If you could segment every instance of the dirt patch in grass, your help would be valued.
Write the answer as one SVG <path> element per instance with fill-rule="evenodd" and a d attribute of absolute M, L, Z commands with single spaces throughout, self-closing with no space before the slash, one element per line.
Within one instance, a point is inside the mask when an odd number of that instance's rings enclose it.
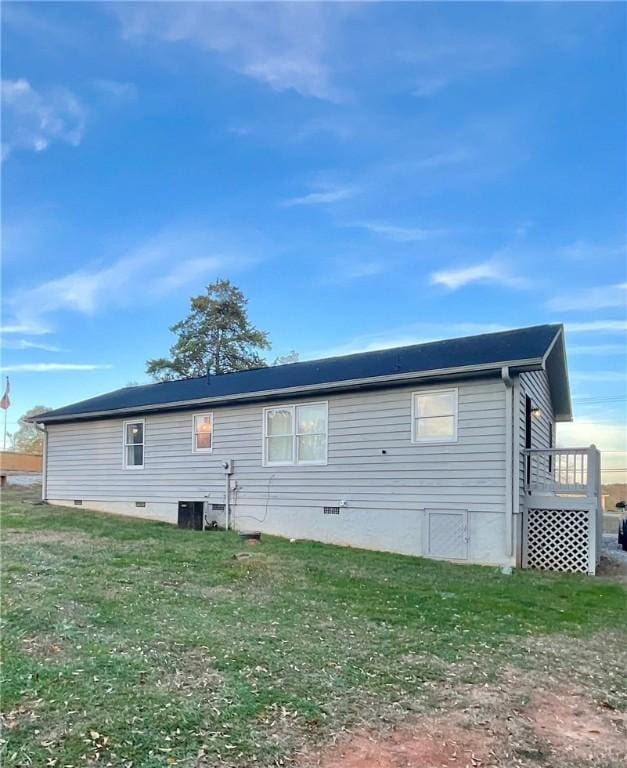
<path fill-rule="evenodd" d="M 528 710 L 535 732 L 540 739 L 548 744 L 551 750 L 576 759 L 586 760 L 593 756 L 598 761 L 605 759 L 615 761 L 627 759 L 627 715 L 600 707 L 586 698 L 568 691 L 539 691 L 533 696 Z"/>
<path fill-rule="evenodd" d="M 35 636 L 23 638 L 21 647 L 22 651 L 32 657 L 49 662 L 62 662 L 71 656 L 71 644 L 55 635 L 49 634 L 41 634 Z"/>
<path fill-rule="evenodd" d="M 0 725 L 3 730 L 10 731 L 22 726 L 30 722 L 34 722 L 38 717 L 33 706 L 30 706 L 25 703 L 17 707 L 6 712 L 0 712 Z"/>
<path fill-rule="evenodd" d="M 306 750 L 296 761 L 298 768 L 438 768 L 445 766 L 464 768 L 538 768 L 561 768 L 585 766 L 603 768 L 623 768 L 627 760 L 627 714 L 596 702 L 582 691 L 556 685 L 550 677 L 542 684 L 536 674 L 506 666 L 494 681 L 481 684 L 462 682 L 463 670 L 445 682 L 434 682 L 430 690 L 434 695 L 430 706 L 438 711 L 437 715 L 427 712 L 409 717 L 401 711 L 385 719 L 393 727 L 375 726 L 375 718 L 335 737 L 334 743 L 317 754 Z"/>
<path fill-rule="evenodd" d="M 193 583 L 189 583 L 181 579 L 182 580 L 165 580 L 160 583 L 164 590 L 172 591 L 181 596 L 197 598 L 211 602 L 226 600 L 238 596 L 238 592 L 230 586 L 222 585 L 208 585 L 204 586 Z"/>
<path fill-rule="evenodd" d="M 238 576 L 232 585 L 240 597 L 252 591 L 254 592 L 254 601 L 258 604 L 266 603 L 277 586 L 284 584 L 288 581 L 293 585 L 299 577 L 292 572 L 289 564 L 279 556 L 260 552 L 248 552 L 242 551 L 231 556 L 226 564 Z"/>
<path fill-rule="evenodd" d="M 456 766 L 460 768 L 477 768 L 481 766 L 494 765 L 492 750 L 493 736 L 486 728 L 470 727 L 460 715 L 435 718 L 420 718 L 410 726 L 396 728 L 378 737 L 363 730 L 343 734 L 334 746 L 324 751 L 314 761 L 310 758 L 300 765 L 319 768 L 407 768 L 439 768 L 443 766 Z"/>
<path fill-rule="evenodd" d="M 156 687 L 177 692 L 184 695 L 200 691 L 209 698 L 221 691 L 223 687 L 223 676 L 213 668 L 213 659 L 205 649 L 197 648 L 181 652 L 179 651 L 172 666 L 159 674 L 159 678 L 156 682 Z"/>
<path fill-rule="evenodd" d="M 237 592 L 233 588 L 221 585 L 211 586 L 198 586 L 190 585 L 185 590 L 185 594 L 192 596 L 196 596 L 209 601 L 213 601 L 229 599 L 237 596 Z"/>
<path fill-rule="evenodd" d="M 235 566 L 240 570 L 242 569 L 253 572 L 270 573 L 281 573 L 284 569 L 284 565 L 278 557 L 259 552 L 249 552 L 243 551 L 234 554 L 230 560 L 231 565 Z"/>

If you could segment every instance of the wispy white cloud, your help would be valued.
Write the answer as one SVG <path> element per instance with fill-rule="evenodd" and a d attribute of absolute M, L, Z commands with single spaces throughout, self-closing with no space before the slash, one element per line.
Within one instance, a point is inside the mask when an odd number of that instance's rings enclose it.
<path fill-rule="evenodd" d="M 419 242 L 423 241 L 446 234 L 446 230 L 438 229 L 432 229 L 400 226 L 388 223 L 375 221 L 363 221 L 350 224 L 349 226 L 363 229 L 396 242 Z"/>
<path fill-rule="evenodd" d="M 0 334 L 4 335 L 13 334 L 21 334 L 35 336 L 50 334 L 51 329 L 41 322 L 36 322 L 30 321 L 28 322 L 20 322 L 10 323 L 0 326 Z"/>
<path fill-rule="evenodd" d="M 547 308 L 553 311 L 593 310 L 617 307 L 627 307 L 627 282 L 572 291 L 567 294 L 557 296 L 546 303 Z"/>
<path fill-rule="evenodd" d="M 492 71 L 498 71 L 513 65 L 520 57 L 520 52 L 514 40 L 503 35 L 467 34 L 449 27 L 444 32 L 431 25 L 423 31 L 424 39 L 418 39 L 418 44 L 410 51 L 401 51 L 399 57 L 415 70 L 416 85 L 412 94 L 420 98 L 428 98 L 458 82 Z"/>
<path fill-rule="evenodd" d="M 346 200 L 354 196 L 356 192 L 355 188 L 347 187 L 333 186 L 329 185 L 321 188 L 320 190 L 311 192 L 305 195 L 286 199 L 280 202 L 282 207 L 320 205 L 327 205 Z"/>
<path fill-rule="evenodd" d="M 175 228 L 148 239 L 108 265 L 84 267 L 21 292 L 11 298 L 8 303 L 15 321 L 4 328 L 4 333 L 18 333 L 29 335 L 50 330 L 49 317 L 59 312 L 75 312 L 86 315 L 94 315 L 103 309 L 151 303 L 170 292 L 206 279 L 215 278 L 220 269 L 227 269 L 231 272 L 255 264 L 255 257 L 223 242 L 220 236 L 205 230 Z"/>
<path fill-rule="evenodd" d="M 10 28 L 12 33 L 25 38 L 31 46 L 42 45 L 42 40 L 56 50 L 64 47 L 74 50 L 90 43 L 83 36 L 76 34 L 76 28 L 68 24 L 66 19 L 59 18 L 53 22 L 51 15 L 41 13 L 37 7 L 27 3 L 3 3 L 2 10 L 2 28 Z"/>
<path fill-rule="evenodd" d="M 441 270 L 435 272 L 430 275 L 430 282 L 435 285 L 441 285 L 453 291 L 473 283 L 492 283 L 514 288 L 526 287 L 529 281 L 513 274 L 508 266 L 503 261 L 489 260 L 471 266 Z"/>
<path fill-rule="evenodd" d="M 568 332 L 575 333 L 622 333 L 627 332 L 627 320 L 597 320 L 595 321 L 569 322 L 564 326 Z"/>
<path fill-rule="evenodd" d="M 344 257 L 331 260 L 325 269 L 325 276 L 322 283 L 340 283 L 346 281 L 363 279 L 376 276 L 382 274 L 388 266 L 385 260 L 367 257 L 365 258 L 358 257 L 354 258 L 348 257 Z"/>
<path fill-rule="evenodd" d="M 2 338 L 0 341 L 0 346 L 5 349 L 24 350 L 38 350 L 50 352 L 58 352 L 62 351 L 60 347 L 54 345 L 22 339 L 16 340 L 6 339 Z"/>
<path fill-rule="evenodd" d="M 129 101 L 135 99 L 137 95 L 137 88 L 133 83 L 107 79 L 97 79 L 92 83 L 96 89 L 105 95 L 111 98 L 122 101 Z"/>
<path fill-rule="evenodd" d="M 41 373 L 52 372 L 75 371 L 89 371 L 109 369 L 113 367 L 109 364 L 64 363 L 24 363 L 26 364 L 7 365 L 0 368 L 3 373 L 18 372 L 30 372 Z"/>
<path fill-rule="evenodd" d="M 181 262 L 177 264 L 167 273 L 162 277 L 157 278 L 153 285 L 153 291 L 157 294 L 165 294 L 191 284 L 195 281 L 200 280 L 209 274 L 216 273 L 225 265 L 224 259 L 212 256 L 189 259 Z"/>
<path fill-rule="evenodd" d="M 347 11 L 328 8 L 323 4 L 297 3 L 161 3 L 153 4 L 119 3 L 112 8 L 121 22 L 123 36 L 129 40 L 155 39 L 167 43 L 187 43 L 220 56 L 229 68 L 265 84 L 278 91 L 293 90 L 304 96 L 336 101 L 342 97 L 333 80 L 329 65 L 330 55 L 333 51 L 331 36 L 335 26 Z"/>
<path fill-rule="evenodd" d="M 3 116 L 3 135 L 2 154 L 3 160 L 17 149 L 22 149 L 41 152 L 55 142 L 61 142 L 76 146 L 81 142 L 84 130 L 86 113 L 84 108 L 76 96 L 68 89 L 59 87 L 40 92 L 33 88 L 26 79 L 3 80 L 1 86 L 1 97 Z"/>

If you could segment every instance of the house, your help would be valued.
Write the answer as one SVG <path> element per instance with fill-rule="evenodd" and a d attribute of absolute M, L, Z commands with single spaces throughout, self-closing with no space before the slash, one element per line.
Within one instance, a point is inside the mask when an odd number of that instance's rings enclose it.
<path fill-rule="evenodd" d="M 593 572 L 598 555 L 595 542 L 598 507 L 598 453 L 593 449 L 553 449 L 556 422 L 571 420 L 571 405 L 562 325 L 540 326 L 232 373 L 124 388 L 37 416 L 46 429 L 43 495 L 50 504 L 71 504 L 97 510 L 182 524 L 209 522 L 284 536 L 460 561 L 507 566 L 523 565 Z M 576 556 L 570 551 L 576 539 L 580 551 Z"/>

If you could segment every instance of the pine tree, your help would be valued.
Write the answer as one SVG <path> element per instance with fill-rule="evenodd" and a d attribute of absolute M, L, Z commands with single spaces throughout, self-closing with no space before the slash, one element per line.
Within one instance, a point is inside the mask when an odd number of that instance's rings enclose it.
<path fill-rule="evenodd" d="M 161 381 L 205 375 L 208 371 L 214 374 L 220 374 L 267 366 L 265 360 L 259 355 L 259 351 L 270 348 L 267 333 L 256 328 L 249 321 L 247 311 L 247 300 L 241 291 L 228 280 L 219 280 L 207 286 L 206 293 L 191 298 L 191 312 L 187 317 L 169 328 L 178 338 L 170 349 L 170 359 L 162 358 L 147 361 L 147 373 L 157 380 Z"/>

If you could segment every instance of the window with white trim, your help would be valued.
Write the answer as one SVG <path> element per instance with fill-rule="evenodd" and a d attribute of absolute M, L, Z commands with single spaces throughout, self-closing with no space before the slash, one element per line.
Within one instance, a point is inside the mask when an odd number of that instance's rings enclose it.
<path fill-rule="evenodd" d="M 144 446 L 145 424 L 144 420 L 138 420 L 136 421 L 125 421 L 123 427 L 124 453 L 124 465 L 126 469 L 139 469 L 144 467 Z"/>
<path fill-rule="evenodd" d="M 457 438 L 458 404 L 458 389 L 433 390 L 412 393 L 412 441 L 416 443 L 447 442 L 455 442 Z"/>
<path fill-rule="evenodd" d="M 211 452 L 213 440 L 213 413 L 203 413 L 201 414 L 194 414 L 193 419 L 193 452 Z"/>
<path fill-rule="evenodd" d="M 264 409 L 264 464 L 269 466 L 288 465 L 327 464 L 328 406 L 327 402 L 280 406 Z"/>

